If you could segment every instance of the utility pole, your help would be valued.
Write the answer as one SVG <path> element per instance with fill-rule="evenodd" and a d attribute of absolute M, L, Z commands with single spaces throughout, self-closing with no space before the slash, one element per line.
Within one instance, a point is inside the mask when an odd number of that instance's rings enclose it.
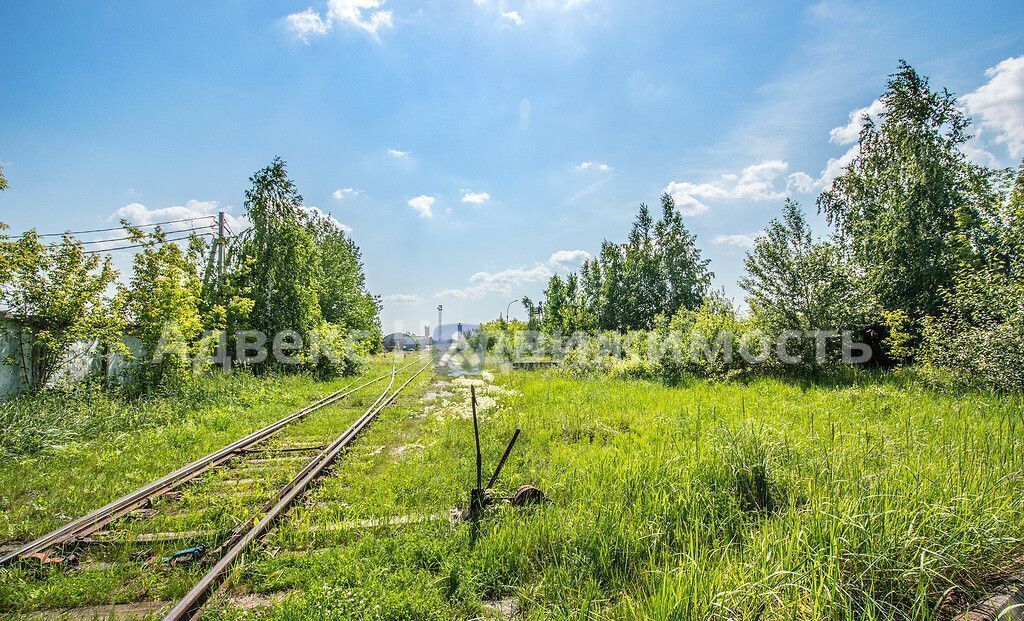
<path fill-rule="evenodd" d="M 438 314 L 437 333 L 437 339 L 440 343 L 442 336 L 441 331 L 442 319 L 442 315 L 443 305 L 439 304 L 437 307 Z"/>
<path fill-rule="evenodd" d="M 224 260 L 225 254 L 224 250 L 225 230 L 225 211 L 219 211 L 218 216 L 218 235 L 217 239 L 218 261 L 218 266 L 219 284 L 223 286 L 224 274 Z"/>

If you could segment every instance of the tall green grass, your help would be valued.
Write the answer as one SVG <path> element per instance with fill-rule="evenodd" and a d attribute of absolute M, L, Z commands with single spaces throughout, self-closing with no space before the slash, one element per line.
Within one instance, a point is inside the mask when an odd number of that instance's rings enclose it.
<path fill-rule="evenodd" d="M 383 374 L 391 365 L 383 358 L 368 365 L 362 376 L 325 384 L 304 376 L 266 376 L 257 380 L 251 376 L 211 377 L 189 395 L 201 398 L 184 401 L 183 393 L 142 402 L 110 400 L 112 409 L 139 408 L 140 416 L 164 409 L 175 413 L 161 425 L 150 421 L 140 429 L 103 432 L 76 430 L 80 439 L 53 446 L 2 464 L 0 476 L 11 484 L 3 489 L 2 517 L 13 527 L 20 526 L 31 536 L 41 534 L 62 516 L 75 517 L 142 483 L 152 480 L 187 460 L 221 446 L 348 383 L 356 383 Z M 160 560 L 180 549 L 200 543 L 213 547 L 232 527 L 254 520 L 261 506 L 312 457 L 304 453 L 286 461 L 259 462 L 259 456 L 233 459 L 222 468 L 207 472 L 180 490 L 180 494 L 158 498 L 153 506 L 157 514 L 123 518 L 107 527 L 111 532 L 104 537 L 126 542 L 138 534 L 179 533 L 183 538 L 172 542 L 87 547 L 80 570 L 51 569 L 43 572 L 20 566 L 0 572 L 0 614 L 181 597 L 205 570 L 201 565 L 169 569 Z M 326 444 L 347 428 L 384 389 L 384 381 L 360 389 L 334 405 L 319 410 L 279 431 L 266 446 Z M 44 395 L 22 403 L 48 404 L 54 395 Z"/>
<path fill-rule="evenodd" d="M 0 403 L 0 542 L 36 537 L 164 474 L 249 433 L 352 382 L 355 377 L 321 381 L 305 375 L 271 375 L 257 378 L 243 372 L 228 375 L 213 374 L 173 395 L 133 399 L 87 387 L 65 392 L 48 392 Z M 390 368 L 390 362 L 382 359 L 366 365 L 362 377 L 373 377 Z"/>
<path fill-rule="evenodd" d="M 285 593 L 284 601 L 253 611 L 241 610 L 223 596 L 203 616 L 208 619 L 439 619 L 501 616 L 491 604 L 512 599 L 522 618 L 677 619 L 943 619 L 991 588 L 994 575 L 1024 554 L 1024 403 L 1019 396 L 939 392 L 906 375 L 857 375 L 830 384 L 762 378 L 746 383 L 694 382 L 674 388 L 648 382 L 514 372 L 478 388 L 485 474 L 489 473 L 516 426 L 524 431 L 497 485 L 502 495 L 527 482 L 545 489 L 551 504 L 522 509 L 498 505 L 482 522 L 479 537 L 471 538 L 471 525 L 440 520 L 389 526 L 386 519 L 401 515 L 428 517 L 466 503 L 475 478 L 472 427 L 466 415 L 468 385 L 421 378 L 360 438 L 334 470 L 242 564 L 231 580 L 227 595 Z M 94 462 L 101 472 L 159 469 L 142 456 L 181 437 L 215 445 L 240 429 L 220 432 L 184 417 L 141 433 L 138 449 L 115 433 L 41 452 L 30 463 L 46 471 L 37 477 L 22 468 L 18 490 L 59 489 L 62 479 L 85 486 L 83 475 L 69 476 L 49 455 L 72 456 L 86 473 Z M 21 591 L 50 602 L 103 601 L 104 584 L 124 598 L 175 596 L 187 583 L 188 569 L 155 581 L 142 569 L 119 565 L 97 575 L 86 571 Z M 269 401 L 300 401 L 329 387 L 273 378 L 258 381 L 266 392 L 239 411 L 249 411 Z M 209 422 L 235 406 L 234 399 L 199 408 L 198 420 Z M 322 423 L 309 422 L 309 436 L 327 432 Z M 277 412 L 244 418 L 247 428 Z M 190 523 L 169 516 L 168 529 Z M 15 481 L 7 463 L 0 476 Z M 230 502 L 245 504 L 240 491 Z M 24 520 L 39 530 L 42 520 Z"/>
<path fill-rule="evenodd" d="M 259 591 L 289 590 L 293 595 L 264 614 L 270 618 L 349 618 L 317 593 L 337 583 L 365 604 L 351 618 L 392 618 L 371 610 L 406 610 L 394 618 L 457 618 L 482 614 L 488 600 L 513 597 L 526 618 L 714 619 L 937 619 L 984 591 L 992 574 L 1024 552 L 1024 411 L 1019 397 L 978 394 L 944 394 L 919 386 L 912 378 L 868 376 L 828 386 L 763 379 L 746 384 L 693 383 L 676 389 L 641 381 L 580 379 L 515 372 L 497 380 L 515 394 L 498 396 L 501 407 L 481 414 L 487 467 L 491 468 L 515 426 L 524 431 L 499 484 L 503 493 L 526 481 L 541 486 L 552 504 L 525 510 L 498 509 L 484 521 L 481 537 L 470 547 L 469 526 L 436 523 L 317 533 L 314 526 L 358 517 L 433 513 L 465 500 L 473 479 L 472 428 L 465 419 L 411 407 L 404 422 L 376 427 L 349 458 L 360 466 L 341 471 L 320 490 L 323 502 L 305 511 L 297 523 L 285 524 L 267 545 L 274 552 L 249 563 L 239 589 Z M 399 453 L 385 448 L 406 445 L 414 439 L 424 447 Z M 431 614 L 413 614 L 424 601 Z"/>

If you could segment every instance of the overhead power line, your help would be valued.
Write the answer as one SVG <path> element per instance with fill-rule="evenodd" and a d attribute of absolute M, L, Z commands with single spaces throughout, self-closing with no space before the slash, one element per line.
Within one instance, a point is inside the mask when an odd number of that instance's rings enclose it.
<path fill-rule="evenodd" d="M 160 226 L 170 224 L 174 224 L 199 221 L 209 219 L 216 219 L 218 216 L 210 215 L 205 215 L 175 220 L 135 225 L 130 225 L 136 228 L 142 228 Z M 39 237 L 58 237 L 66 235 L 75 235 L 125 230 L 124 226 L 76 231 L 69 231 L 58 233 L 48 233 L 38 234 Z M 23 233 L 16 236 L 21 236 L 25 233 Z"/>
<path fill-rule="evenodd" d="M 183 233 L 202 231 L 206 229 L 211 229 L 216 228 L 216 224 L 212 224 L 203 226 L 174 230 L 176 231 L 162 231 L 167 235 L 171 235 Z M 79 241 L 78 243 L 85 245 L 97 244 L 136 239 L 132 236 L 125 236 L 116 238 L 93 240 Z M 54 243 L 49 246 L 59 246 L 61 243 Z"/>
<path fill-rule="evenodd" d="M 89 250 L 85 251 L 85 254 L 95 254 L 111 252 L 128 249 L 137 248 L 149 245 L 149 243 L 142 243 L 138 244 L 129 245 L 105 249 Z M 166 242 L 184 241 L 190 239 L 191 235 L 188 236 L 163 240 Z M 208 232 L 196 234 L 196 236 L 201 237 L 214 236 L 214 232 Z"/>

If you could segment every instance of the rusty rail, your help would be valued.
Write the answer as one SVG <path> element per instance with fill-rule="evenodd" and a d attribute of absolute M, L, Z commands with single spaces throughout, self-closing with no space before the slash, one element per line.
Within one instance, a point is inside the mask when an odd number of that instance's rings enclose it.
<path fill-rule="evenodd" d="M 245 524 L 236 529 L 218 549 L 222 554 L 217 562 L 200 580 L 164 617 L 164 621 L 190 621 L 214 591 L 226 578 L 231 567 L 250 545 L 266 533 L 281 517 L 298 497 L 303 495 L 334 461 L 377 416 L 382 410 L 395 400 L 400 392 L 429 366 L 429 362 L 417 371 L 398 388 L 391 392 L 398 370 L 393 370 L 389 385 L 364 414 L 313 460 L 287 484 L 264 507 L 265 514 L 258 522 Z"/>
<path fill-rule="evenodd" d="M 276 422 L 180 468 L 149 484 L 115 500 L 92 512 L 69 522 L 59 528 L 0 557 L 0 567 L 10 564 L 35 553 L 87 536 L 153 498 L 172 490 L 229 459 L 242 449 L 249 448 L 266 439 L 287 425 L 313 412 L 336 402 L 365 387 L 389 377 L 398 372 L 393 368 L 390 372 L 351 388 L 351 384 Z M 411 362 L 401 369 L 411 366 Z"/>

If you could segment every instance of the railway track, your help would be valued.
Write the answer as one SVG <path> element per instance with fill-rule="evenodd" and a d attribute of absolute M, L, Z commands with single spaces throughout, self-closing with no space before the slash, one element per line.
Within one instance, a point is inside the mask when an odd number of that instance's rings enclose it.
<path fill-rule="evenodd" d="M 0 560 L 0 565 L 9 565 L 49 551 L 60 550 L 93 543 L 123 543 L 130 540 L 107 537 L 100 529 L 120 518 L 137 516 L 156 499 L 178 489 L 203 474 L 222 467 L 227 461 L 243 456 L 251 461 L 299 460 L 314 452 L 314 456 L 282 486 L 272 493 L 252 519 L 243 521 L 228 532 L 202 533 L 203 538 L 220 540 L 218 545 L 198 551 L 210 568 L 166 615 L 165 621 L 178 621 L 191 619 L 226 577 L 233 564 L 246 549 L 270 530 L 295 502 L 304 495 L 366 427 L 418 376 L 428 368 L 429 363 L 413 369 L 408 377 L 400 382 L 399 375 L 417 363 L 413 362 L 355 386 L 350 385 L 274 423 L 193 462 L 155 481 L 10 552 Z M 269 439 L 281 430 L 318 410 L 337 403 L 348 396 L 384 380 L 388 385 L 342 434 L 325 444 L 270 448 L 266 446 Z M 149 539 L 136 538 L 132 541 L 150 542 L 158 540 L 160 535 L 150 534 Z"/>
<path fill-rule="evenodd" d="M 319 454 L 285 486 L 280 489 L 276 497 L 265 505 L 265 515 L 257 522 L 238 527 L 219 548 L 219 560 L 201 579 L 164 617 L 164 621 L 186 621 L 192 618 L 214 590 L 222 583 L 232 565 L 245 550 L 275 524 L 296 499 L 305 494 L 315 480 L 319 478 L 345 448 L 352 444 L 360 432 L 370 424 L 385 407 L 395 400 L 400 392 L 419 375 L 429 367 L 429 363 L 421 367 L 396 389 L 392 390 L 397 373 L 392 375 L 388 387 L 366 412 Z"/>

